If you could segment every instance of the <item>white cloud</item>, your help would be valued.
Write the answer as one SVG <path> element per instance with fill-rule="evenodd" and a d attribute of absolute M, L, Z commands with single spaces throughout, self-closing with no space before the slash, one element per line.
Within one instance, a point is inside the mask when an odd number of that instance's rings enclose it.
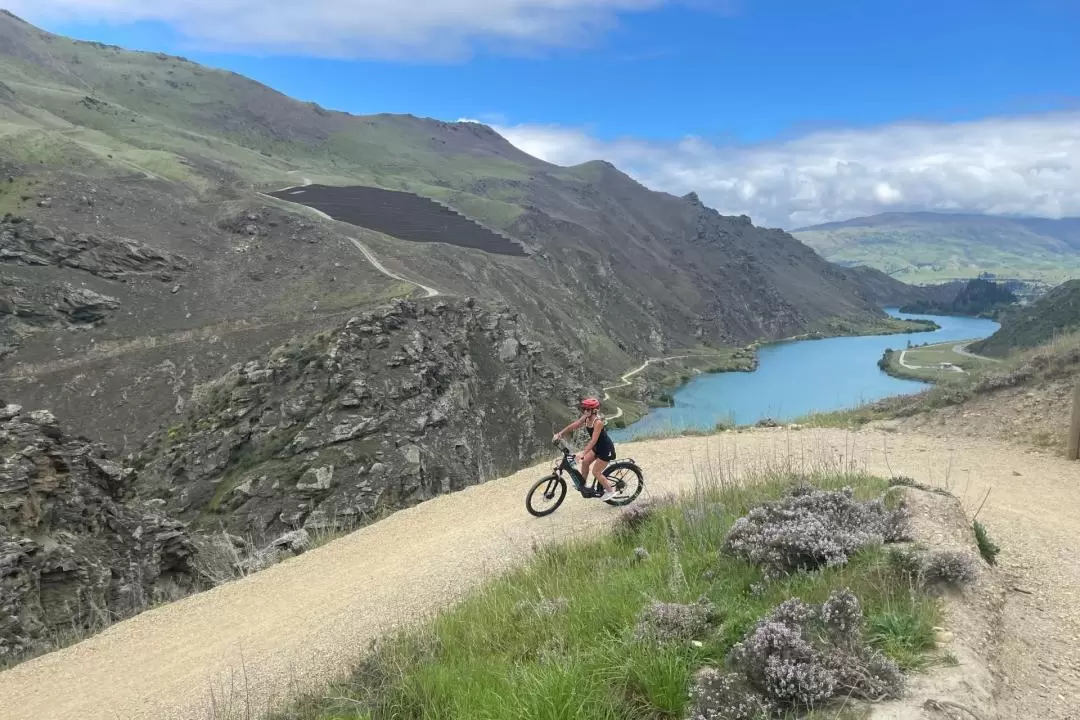
<path fill-rule="evenodd" d="M 602 141 L 584 129 L 534 125 L 495 126 L 496 130 L 525 152 L 562 166 L 597 159 L 606 159 L 651 188 L 679 194 L 696 191 L 705 203 L 726 214 L 749 214 L 757 224 L 791 228 L 888 211 L 909 210 L 967 211 L 994 214 L 1021 214 L 1052 217 L 1080 216 L 1080 112 L 1074 111 L 946 124 L 902 123 L 867 129 L 848 129 L 813 132 L 794 139 L 751 145 L 717 145 L 692 136 L 667 144 L 628 138 Z"/>
<path fill-rule="evenodd" d="M 528 52 L 546 48 L 574 46 L 586 43 L 612 27 L 621 13 L 648 11 L 676 3 L 698 10 L 729 11 L 734 0 L 305 0 L 87 0 L 7 0 L 6 8 L 30 21 L 134 23 L 144 21 L 165 23 L 193 42 L 215 49 L 313 55 L 330 57 L 427 58 L 460 58 L 468 55 L 475 44 L 493 45 L 506 52 Z"/>

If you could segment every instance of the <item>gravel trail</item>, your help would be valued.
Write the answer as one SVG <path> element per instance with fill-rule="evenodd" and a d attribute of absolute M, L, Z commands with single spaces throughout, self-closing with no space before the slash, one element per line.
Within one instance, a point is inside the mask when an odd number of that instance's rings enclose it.
<path fill-rule="evenodd" d="M 257 574 L 131 618 L 79 644 L 24 663 L 0 675 L 0 720 L 206 719 L 213 703 L 253 717 L 268 703 L 326 682 L 341 672 L 381 634 L 447 606 L 488 577 L 530 557 L 535 545 L 602 530 L 618 511 L 572 493 L 552 517 L 536 520 L 525 512 L 523 498 L 529 484 L 552 467 L 553 460 L 508 477 L 435 499 Z M 1001 570 L 1015 576 L 1005 621 L 1003 717 L 1060 720 L 1080 717 L 1080 464 L 987 440 L 935 438 L 903 433 L 827 430 L 757 430 L 702 438 L 679 438 L 620 445 L 620 457 L 634 457 L 646 471 L 647 492 L 655 496 L 692 487 L 705 466 L 736 473 L 761 464 L 843 464 L 951 488 L 972 512 L 991 489 L 980 517 L 1002 549 Z"/>

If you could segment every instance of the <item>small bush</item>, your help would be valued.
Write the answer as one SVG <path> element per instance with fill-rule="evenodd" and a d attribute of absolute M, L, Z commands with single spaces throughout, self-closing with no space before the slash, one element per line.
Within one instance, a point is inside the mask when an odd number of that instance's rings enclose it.
<path fill-rule="evenodd" d="M 616 520 L 613 530 L 617 536 L 626 537 L 632 537 L 652 518 L 656 516 L 665 507 L 671 505 L 670 501 L 648 500 L 631 506 L 622 511 Z"/>
<path fill-rule="evenodd" d="M 850 488 L 839 491 L 822 491 L 801 483 L 780 500 L 763 504 L 737 520 L 726 538 L 724 550 L 733 555 L 764 566 L 770 576 L 786 575 L 797 571 L 844 565 L 856 551 L 866 546 L 905 540 L 911 536 L 910 517 L 906 508 L 889 509 L 881 498 L 864 502 L 856 501 Z"/>
<path fill-rule="evenodd" d="M 748 687 L 744 678 L 736 673 L 724 673 L 714 668 L 705 668 L 697 673 L 691 693 L 693 707 L 689 715 L 689 720 L 768 720 L 773 714 L 774 708 L 771 703 Z"/>
<path fill-rule="evenodd" d="M 942 488 L 932 486 L 917 482 L 913 478 L 906 476 L 895 476 L 889 479 L 890 487 L 908 487 L 943 496 L 952 497 L 956 497 L 950 492 Z"/>
<path fill-rule="evenodd" d="M 921 574 L 923 561 L 920 553 L 911 548 L 890 548 L 886 557 L 886 562 L 891 570 L 908 582 L 916 581 Z"/>
<path fill-rule="evenodd" d="M 859 601 L 849 589 L 841 589 L 833 592 L 825 603 L 815 608 L 798 599 L 787 600 L 760 622 L 730 653 L 729 661 L 746 679 L 749 685 L 768 701 L 780 707 L 799 710 L 819 707 L 832 698 L 840 695 L 872 700 L 899 697 L 903 689 L 904 679 L 899 667 L 878 652 L 866 646 L 862 636 L 863 616 Z"/>
<path fill-rule="evenodd" d="M 638 619 L 634 636 L 638 640 L 651 640 L 659 642 L 687 641 L 704 637 L 711 624 L 717 620 L 719 616 L 715 607 L 705 598 L 694 604 L 664 603 L 655 601 L 643 610 Z"/>
<path fill-rule="evenodd" d="M 968 553 L 960 551 L 941 550 L 934 552 L 927 556 L 923 563 L 922 574 L 925 582 L 941 582 L 961 585 L 973 583 L 977 579 L 978 575 L 974 560 Z"/>
<path fill-rule="evenodd" d="M 853 652 L 857 650 L 862 639 L 861 635 L 863 616 L 860 603 L 853 593 L 848 590 L 843 590 L 832 594 L 822 606 L 820 616 L 829 638 L 834 645 Z"/>
<path fill-rule="evenodd" d="M 979 521 L 975 520 L 973 526 L 979 550 L 981 555 L 988 564 L 992 566 L 996 565 L 996 558 L 1001 548 L 991 540 L 985 528 Z"/>

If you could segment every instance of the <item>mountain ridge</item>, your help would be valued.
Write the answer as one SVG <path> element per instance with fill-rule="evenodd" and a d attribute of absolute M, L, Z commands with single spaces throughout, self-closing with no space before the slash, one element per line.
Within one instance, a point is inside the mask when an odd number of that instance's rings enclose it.
<path fill-rule="evenodd" d="M 972 213 L 892 212 L 799 228 L 792 231 L 794 236 L 813 247 L 829 260 L 844 265 L 868 265 L 910 283 L 934 283 L 972 279 L 985 275 L 1036 282 L 1045 285 L 1053 285 L 1080 274 L 1080 217 L 1047 218 L 1002 216 Z"/>
<path fill-rule="evenodd" d="M 960 222 L 977 219 L 1009 221 L 1021 224 L 1031 224 L 1035 225 L 1060 223 L 1070 225 L 1080 222 L 1080 216 L 1064 216 L 1060 218 L 1052 218 L 1030 215 L 1011 215 L 980 213 L 965 211 L 943 211 L 892 211 L 853 217 L 845 220 L 833 221 L 794 228 L 788 231 L 792 233 L 849 226 L 862 226 L 868 224 L 867 221 L 883 221 L 913 219 L 948 219 Z"/>

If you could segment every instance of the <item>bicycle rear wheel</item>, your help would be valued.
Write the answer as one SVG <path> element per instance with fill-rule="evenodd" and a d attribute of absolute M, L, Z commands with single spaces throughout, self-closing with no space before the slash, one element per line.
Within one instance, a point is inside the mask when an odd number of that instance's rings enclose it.
<path fill-rule="evenodd" d="M 553 513 L 561 504 L 565 498 L 567 491 L 567 484 L 560 476 L 552 474 L 536 482 L 529 491 L 526 498 L 526 507 L 529 513 L 536 517 L 542 517 Z"/>
<path fill-rule="evenodd" d="M 626 460 L 613 462 L 605 469 L 604 474 L 611 482 L 616 492 L 616 497 L 606 501 L 608 505 L 619 506 L 625 506 L 634 501 L 642 492 L 644 485 L 643 474 L 639 467 L 631 461 Z"/>

